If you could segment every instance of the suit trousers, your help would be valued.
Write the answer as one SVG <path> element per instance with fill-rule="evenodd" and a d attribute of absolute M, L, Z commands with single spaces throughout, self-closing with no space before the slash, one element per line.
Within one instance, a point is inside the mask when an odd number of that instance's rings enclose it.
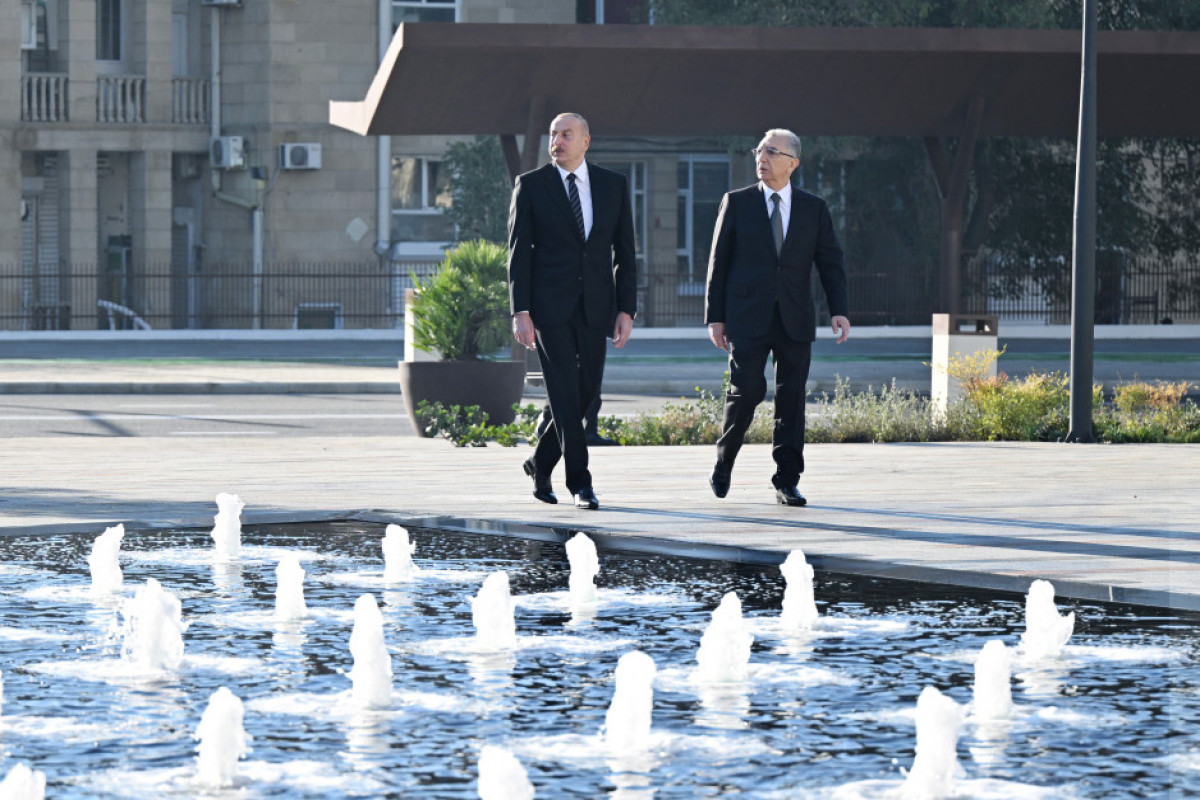
<path fill-rule="evenodd" d="M 725 398 L 723 432 L 717 443 L 717 468 L 731 470 L 758 405 L 765 399 L 767 387 L 765 372 L 768 355 L 773 357 L 775 369 L 775 405 L 772 455 L 777 468 L 771 482 L 777 487 L 795 486 L 804 468 L 803 449 L 804 445 L 806 386 L 810 367 L 812 343 L 795 341 L 786 334 L 777 304 L 771 326 L 765 336 L 757 338 L 731 337 L 729 359 L 730 385 Z"/>
<path fill-rule="evenodd" d="M 583 418 L 600 392 L 606 354 L 607 331 L 587 327 L 582 308 L 578 307 L 563 325 L 536 328 L 537 344 L 552 420 L 538 440 L 533 459 L 538 474 L 549 476 L 561 457 L 564 463 L 566 488 L 573 494 L 592 486 Z"/>

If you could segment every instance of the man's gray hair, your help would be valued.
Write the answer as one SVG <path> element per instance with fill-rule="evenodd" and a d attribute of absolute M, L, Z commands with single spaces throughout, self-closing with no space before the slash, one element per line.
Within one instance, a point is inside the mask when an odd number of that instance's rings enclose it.
<path fill-rule="evenodd" d="M 551 122 L 551 127 L 556 122 L 564 118 L 572 118 L 578 121 L 582 128 L 584 135 L 590 136 L 590 128 L 586 119 L 580 114 L 573 112 L 565 112 L 557 115 Z"/>
<path fill-rule="evenodd" d="M 763 141 L 775 137 L 785 137 L 788 142 L 789 151 L 796 157 L 799 158 L 801 153 L 801 146 L 800 141 L 797 135 L 788 129 L 774 128 L 767 131 L 763 137 Z"/>

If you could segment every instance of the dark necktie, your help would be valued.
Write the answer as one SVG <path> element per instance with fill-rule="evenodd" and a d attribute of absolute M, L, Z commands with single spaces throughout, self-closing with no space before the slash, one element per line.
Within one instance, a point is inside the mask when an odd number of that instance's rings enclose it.
<path fill-rule="evenodd" d="M 784 238 L 782 222 L 782 217 L 780 209 L 781 198 L 778 193 L 772 193 L 770 197 L 773 204 L 770 219 L 777 257 L 780 254 Z"/>
<path fill-rule="evenodd" d="M 582 237 L 586 240 L 586 233 L 583 214 L 579 194 L 576 185 L 576 180 L 577 176 L 573 173 L 569 173 L 567 177 L 569 198 L 578 229 Z"/>

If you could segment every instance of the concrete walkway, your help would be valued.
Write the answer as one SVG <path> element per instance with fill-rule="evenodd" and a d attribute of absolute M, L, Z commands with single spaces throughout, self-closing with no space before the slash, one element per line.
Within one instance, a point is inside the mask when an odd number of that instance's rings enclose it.
<path fill-rule="evenodd" d="M 265 440 L 220 438 L 8 438 L 0 455 L 0 534 L 51 532 L 97 533 L 120 521 L 130 528 L 211 527 L 217 492 L 236 492 L 246 501 L 245 523 L 358 518 L 374 536 L 389 522 L 561 539 L 582 529 L 606 546 L 659 550 L 700 557 L 775 563 L 799 547 L 818 568 L 1025 593 L 1032 579 L 1048 578 L 1060 597 L 1119 601 L 1200 613 L 1200 447 L 1181 445 L 1076 445 L 1013 443 L 818 445 L 806 449 L 808 469 L 801 486 L 811 505 L 801 509 L 776 506 L 768 480 L 772 470 L 768 446 L 747 446 L 739 459 L 730 496 L 718 501 L 707 488 L 713 448 L 593 448 L 593 471 L 602 509 L 596 513 L 537 503 L 519 466 L 528 448 L 456 448 L 446 441 L 380 436 Z M 77 392 L 85 382 L 98 391 L 395 391 L 395 367 L 184 360 L 176 364 L 58 360 L 0 361 L 0 382 L 22 383 L 25 391 L 49 391 L 65 381 Z M 604 413 L 660 406 L 665 396 L 611 396 Z"/>
<path fill-rule="evenodd" d="M 706 484 L 712 448 L 594 448 L 593 471 L 602 507 L 597 513 L 537 503 L 519 466 L 528 448 L 456 448 L 444 440 L 388 437 L 261 439 L 80 438 L 7 440 L 0 461 L 0 533 L 73 532 L 95 534 L 120 521 L 132 530 L 169 527 L 211 527 L 217 492 L 236 492 L 246 501 L 245 522 L 359 518 L 379 536 L 384 522 L 562 538 L 579 529 L 597 536 L 599 544 L 776 564 L 792 549 L 801 548 L 817 567 L 847 572 L 1025 592 L 1033 578 L 1050 579 L 1061 597 L 1113 600 L 1200 613 L 1200 451 L 1190 446 L 1148 445 L 960 444 L 817 445 L 807 449 L 809 470 L 801 484 L 811 503 L 806 509 L 776 506 L 768 480 L 771 470 L 768 446 L 746 446 L 735 471 L 732 491 L 724 501 L 713 498 Z"/>

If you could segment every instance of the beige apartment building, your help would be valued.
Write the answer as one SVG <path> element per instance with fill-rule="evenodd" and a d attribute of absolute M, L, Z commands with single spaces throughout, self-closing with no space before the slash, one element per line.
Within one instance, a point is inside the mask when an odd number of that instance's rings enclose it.
<path fill-rule="evenodd" d="M 402 291 L 412 272 L 428 269 L 454 239 L 441 163 L 446 137 L 360 137 L 328 124 L 329 101 L 361 98 L 396 27 L 402 22 L 599 23 L 626 21 L 630 0 L 17 0 L 0 13 L 0 330 L 151 326 L 155 328 L 256 327 L 388 327 L 399 324 Z M 655 293 L 681 300 L 691 317 L 699 313 L 708 241 L 720 196 L 735 182 L 752 181 L 749 159 L 731 159 L 721 142 L 621 141 L 596 130 L 593 159 L 628 173 L 634 195 L 644 308 Z M 677 302 L 671 313 L 650 324 L 673 324 Z"/>

